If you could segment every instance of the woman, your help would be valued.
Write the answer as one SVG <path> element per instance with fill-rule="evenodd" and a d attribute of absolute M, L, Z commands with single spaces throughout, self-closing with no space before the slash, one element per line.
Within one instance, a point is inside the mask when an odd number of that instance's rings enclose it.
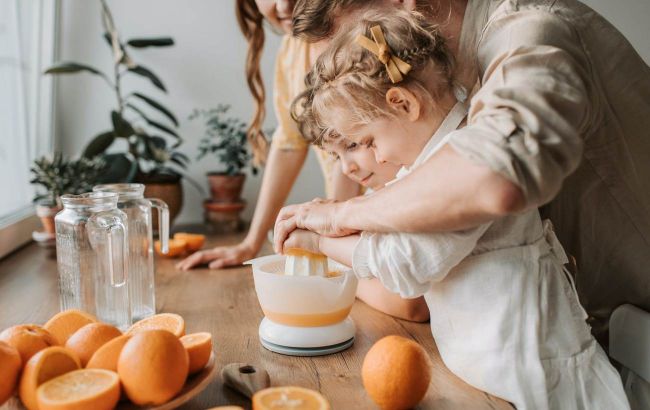
<path fill-rule="evenodd" d="M 304 88 L 303 78 L 318 54 L 320 48 L 291 36 L 293 1 L 279 0 L 237 0 L 237 15 L 240 27 L 249 44 L 246 66 L 246 75 L 249 88 L 254 98 L 255 112 L 248 131 L 248 135 L 256 164 L 266 163 L 261 189 L 249 231 L 245 239 L 240 244 L 198 251 L 177 264 L 177 269 L 186 270 L 206 263 L 212 269 L 238 265 L 255 256 L 261 248 L 274 222 L 307 158 L 309 145 L 302 137 L 290 115 L 290 103 Z M 264 43 L 264 19 L 276 30 L 285 34 L 276 58 L 274 86 L 274 104 L 278 125 L 271 139 L 270 150 L 262 130 L 265 114 L 264 104 L 266 95 L 260 71 L 260 64 Z M 325 190 L 328 198 L 347 199 L 359 194 L 359 185 L 347 178 L 341 173 L 339 165 L 320 149 L 314 149 L 322 169 L 325 181 Z"/>

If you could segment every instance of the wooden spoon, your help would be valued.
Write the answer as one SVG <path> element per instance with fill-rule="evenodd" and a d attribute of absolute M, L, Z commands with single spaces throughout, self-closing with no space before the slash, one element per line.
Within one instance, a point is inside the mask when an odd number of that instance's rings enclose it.
<path fill-rule="evenodd" d="M 243 363 L 232 363 L 225 366 L 221 371 L 221 375 L 225 385 L 250 398 L 258 391 L 266 388 L 270 386 L 270 377 L 265 369 L 255 366 Z"/>

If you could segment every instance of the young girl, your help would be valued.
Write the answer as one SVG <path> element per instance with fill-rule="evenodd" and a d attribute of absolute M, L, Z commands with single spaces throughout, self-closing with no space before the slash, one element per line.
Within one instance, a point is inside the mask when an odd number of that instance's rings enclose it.
<path fill-rule="evenodd" d="M 591 334 L 572 284 L 563 270 L 566 257 L 549 224 L 541 221 L 536 209 L 516 215 L 505 217 L 470 229 L 447 233 L 411 234 L 404 233 L 384 234 L 369 233 L 341 238 L 328 238 L 297 231 L 285 242 L 285 247 L 304 247 L 313 252 L 321 252 L 352 267 L 359 278 L 378 277 L 387 288 L 405 297 L 424 296 L 431 313 L 431 330 L 442 358 L 451 371 L 473 386 L 511 402 L 519 409 L 629 409 L 619 376 Z M 397 11 L 388 17 L 368 13 L 353 27 L 343 30 L 319 60 L 310 74 L 303 112 L 299 117 L 302 128 L 323 139 L 339 134 L 373 152 L 378 163 L 387 162 L 403 166 L 397 178 L 404 178 L 446 143 L 446 135 L 461 125 L 467 112 L 460 92 L 454 93 L 451 62 L 435 28 L 413 15 Z"/>

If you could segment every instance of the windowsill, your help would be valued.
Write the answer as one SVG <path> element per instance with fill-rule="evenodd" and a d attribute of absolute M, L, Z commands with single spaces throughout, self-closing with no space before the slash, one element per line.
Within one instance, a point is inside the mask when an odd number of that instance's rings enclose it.
<path fill-rule="evenodd" d="M 41 229 L 39 218 L 35 216 L 33 208 L 28 208 L 11 216 L 12 219 L 4 220 L 0 229 L 0 259 L 4 257 L 32 240 L 32 232 Z"/>

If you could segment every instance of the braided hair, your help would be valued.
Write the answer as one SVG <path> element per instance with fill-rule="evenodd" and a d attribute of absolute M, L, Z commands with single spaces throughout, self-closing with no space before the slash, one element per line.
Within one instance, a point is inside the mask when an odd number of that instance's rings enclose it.
<path fill-rule="evenodd" d="M 385 103 L 386 91 L 395 86 L 404 87 L 433 106 L 436 98 L 452 88 L 453 59 L 440 34 L 437 26 L 426 21 L 421 14 L 407 11 L 396 11 L 388 15 L 369 10 L 354 26 L 342 29 L 327 49 L 319 58 L 306 77 L 306 90 L 295 99 L 292 105 L 292 115 L 304 137 L 312 143 L 319 145 L 326 139 L 336 138 L 339 134 L 331 125 L 331 119 L 344 113 L 349 120 L 356 124 L 367 124 L 380 117 L 390 117 L 397 115 Z M 393 84 L 383 63 L 372 53 L 356 43 L 355 38 L 359 35 L 370 36 L 370 28 L 377 25 L 381 27 L 390 52 L 411 65 L 411 70 L 399 84 Z"/>

